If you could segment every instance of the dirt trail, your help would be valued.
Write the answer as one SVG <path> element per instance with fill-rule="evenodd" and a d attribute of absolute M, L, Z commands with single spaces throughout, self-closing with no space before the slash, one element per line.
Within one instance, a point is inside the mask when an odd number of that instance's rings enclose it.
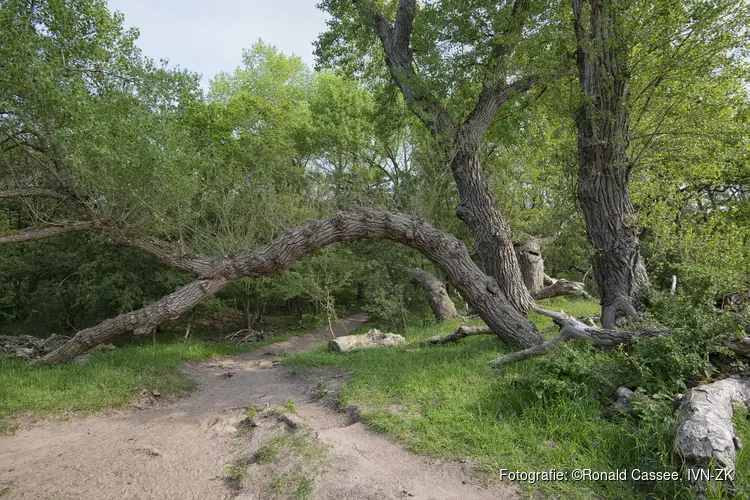
<path fill-rule="evenodd" d="M 143 410 L 126 410 L 114 415 L 99 415 L 63 422 L 51 421 L 18 431 L 15 435 L 0 437 L 0 497 L 4 499 L 186 499 L 206 500 L 235 498 L 259 499 L 270 497 L 257 481 L 238 493 L 227 482 L 227 467 L 250 449 L 258 450 L 260 434 L 240 435 L 239 430 L 248 405 L 295 403 L 297 415 L 310 427 L 305 430 L 327 449 L 325 461 L 315 477 L 312 499 L 493 499 L 518 498 L 514 489 L 501 485 L 483 486 L 465 465 L 438 461 L 415 455 L 390 438 L 370 432 L 362 423 L 315 400 L 312 389 L 273 360 L 282 349 L 291 352 L 303 350 L 329 339 L 327 328 L 230 358 L 221 358 L 187 364 L 183 370 L 201 385 L 190 396 L 170 405 Z M 367 317 L 360 314 L 343 319 L 336 327 L 336 335 L 348 333 L 364 323 Z M 294 496 L 277 494 L 276 499 Z"/>

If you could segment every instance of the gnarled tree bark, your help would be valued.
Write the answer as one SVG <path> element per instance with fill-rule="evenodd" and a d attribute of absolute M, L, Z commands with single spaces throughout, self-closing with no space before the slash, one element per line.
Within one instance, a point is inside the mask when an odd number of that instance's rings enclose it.
<path fill-rule="evenodd" d="M 419 268 L 412 270 L 411 277 L 411 281 L 422 288 L 425 292 L 432 311 L 436 319 L 439 323 L 458 316 L 457 311 L 453 302 L 450 298 L 443 283 L 435 276 Z"/>
<path fill-rule="evenodd" d="M 166 296 L 155 303 L 133 312 L 122 314 L 93 327 L 78 332 L 70 342 L 35 362 L 41 364 L 66 362 L 99 344 L 125 333 L 146 334 L 162 322 L 182 315 L 235 280 L 245 277 L 259 277 L 288 268 L 296 261 L 331 244 L 359 239 L 385 239 L 401 243 L 416 249 L 444 271 L 462 295 L 471 303 L 488 326 L 503 340 L 512 345 L 525 348 L 539 343 L 543 340 L 535 327 L 527 321 L 524 315 L 510 304 L 495 279 L 484 274 L 472 260 L 464 243 L 452 236 L 440 231 L 423 221 L 404 214 L 368 211 L 357 213 L 339 213 L 327 219 L 312 221 L 301 227 L 288 232 L 268 244 L 213 263 L 209 277 L 199 279 Z"/>
<path fill-rule="evenodd" d="M 622 8 L 622 0 L 573 0 L 574 25 L 577 42 L 576 58 L 583 98 L 577 119 L 578 133 L 578 197 L 585 219 L 588 234 L 596 250 L 594 258 L 594 275 L 600 290 L 602 309 L 602 321 L 605 328 L 614 328 L 619 316 L 636 317 L 642 308 L 642 299 L 647 280 L 646 271 L 639 252 L 638 225 L 634 209 L 629 197 L 628 184 L 632 163 L 627 152 L 629 136 L 627 105 L 629 78 L 618 10 Z"/>
<path fill-rule="evenodd" d="M 542 247 L 552 242 L 555 238 L 538 238 L 530 236 L 515 244 L 524 283 L 535 301 L 561 296 L 578 296 L 590 300 L 595 300 L 586 292 L 584 283 L 559 280 L 551 278 L 545 274 L 544 261 L 542 255 Z"/>

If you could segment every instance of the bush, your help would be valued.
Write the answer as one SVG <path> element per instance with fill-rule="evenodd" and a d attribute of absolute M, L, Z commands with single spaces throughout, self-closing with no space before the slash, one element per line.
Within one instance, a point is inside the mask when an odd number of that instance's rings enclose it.
<path fill-rule="evenodd" d="M 658 322 L 672 329 L 672 335 L 665 337 L 639 338 L 628 348 L 626 359 L 637 377 L 637 385 L 650 394 L 680 392 L 702 379 L 709 378 L 715 374 L 718 369 L 711 363 L 710 354 L 730 354 L 726 347 L 729 342 L 743 336 L 747 322 L 746 318 L 731 312 L 715 311 L 708 307 L 697 306 L 688 299 L 680 296 L 656 295 L 652 296 L 652 313 Z"/>

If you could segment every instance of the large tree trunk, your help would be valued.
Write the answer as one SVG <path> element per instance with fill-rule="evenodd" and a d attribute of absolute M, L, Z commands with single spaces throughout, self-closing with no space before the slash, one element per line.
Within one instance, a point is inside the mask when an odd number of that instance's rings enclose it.
<path fill-rule="evenodd" d="M 512 345 L 525 348 L 542 342 L 541 335 L 522 313 L 511 305 L 495 279 L 484 274 L 471 259 L 465 244 L 453 236 L 439 231 L 427 223 L 407 215 L 384 212 L 363 212 L 359 213 L 339 213 L 327 219 L 311 221 L 306 225 L 288 232 L 265 246 L 243 252 L 232 258 L 216 262 L 209 271 L 210 277 L 197 280 L 152 304 L 136 311 L 119 315 L 96 326 L 78 332 L 72 340 L 57 350 L 35 362 L 41 364 L 58 363 L 68 361 L 99 344 L 125 333 L 145 334 L 164 321 L 180 316 L 233 281 L 245 277 L 258 277 L 289 268 L 293 263 L 315 251 L 335 243 L 360 239 L 386 239 L 402 243 L 418 250 L 434 264 L 443 270 L 459 291 L 473 306 L 488 326 L 502 339 Z"/>
<path fill-rule="evenodd" d="M 106 343 L 110 340 L 124 333 L 132 332 L 137 335 L 148 334 L 155 330 L 158 325 L 170 319 L 176 319 L 225 287 L 231 281 L 224 277 L 218 277 L 210 279 L 199 279 L 164 297 L 155 303 L 136 311 L 122 314 L 107 320 L 95 326 L 80 331 L 68 342 L 56 350 L 34 362 L 34 364 L 51 364 L 67 362 L 102 343 Z"/>
<path fill-rule="evenodd" d="M 478 253 L 482 263 L 483 270 L 498 281 L 503 292 L 518 311 L 527 311 L 534 303 L 529 291 L 525 285 L 514 249 L 511 230 L 501 213 L 485 178 L 484 172 L 479 160 L 478 143 L 480 137 L 468 137 L 458 134 L 458 151 L 454 157 L 451 166 L 458 189 L 461 201 L 456 210 L 457 217 L 465 223 L 476 243 Z"/>
<path fill-rule="evenodd" d="M 647 275 L 639 253 L 638 224 L 628 192 L 629 176 L 632 164 L 627 152 L 629 136 L 627 105 L 629 78 L 618 10 L 622 8 L 621 0 L 573 0 L 574 21 L 577 40 L 577 63 L 583 100 L 577 119 L 578 131 L 578 196 L 585 219 L 588 234 L 595 248 L 593 265 L 595 278 L 600 290 L 602 309 L 602 321 L 605 328 L 613 328 L 620 316 L 637 317 L 641 308 Z"/>
<path fill-rule="evenodd" d="M 394 82 L 402 92 L 406 105 L 427 128 L 449 164 L 462 201 L 456 210 L 457 215 L 467 226 L 476 243 L 484 271 L 495 279 L 511 306 L 521 313 L 533 306 L 533 299 L 524 285 L 512 243 L 510 228 L 501 213 L 487 182 L 479 159 L 481 142 L 496 113 L 514 94 L 527 91 L 539 80 L 534 77 L 519 78 L 511 84 L 507 83 L 507 59 L 519 41 L 529 12 L 529 1 L 515 0 L 507 9 L 513 21 L 505 31 L 494 34 L 490 41 L 492 55 L 485 60 L 486 81 L 472 111 L 461 124 L 454 120 L 449 111 L 431 91 L 428 83 L 416 72 L 410 40 L 415 16 L 418 8 L 416 0 L 399 0 L 394 21 L 390 21 L 371 1 L 353 0 L 361 13 L 374 28 L 383 47 L 386 65 Z M 528 321 L 523 331 L 531 333 L 534 328 Z"/>
<path fill-rule="evenodd" d="M 436 319 L 439 323 L 458 316 L 458 314 L 454 304 L 450 298 L 443 283 L 435 276 L 419 268 L 412 270 L 411 277 L 411 281 L 422 288 L 425 292 L 432 311 Z"/>

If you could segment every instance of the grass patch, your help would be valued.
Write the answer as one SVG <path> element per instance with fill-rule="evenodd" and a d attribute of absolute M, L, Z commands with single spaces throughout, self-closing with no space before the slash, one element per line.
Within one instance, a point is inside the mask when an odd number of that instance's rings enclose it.
<path fill-rule="evenodd" d="M 227 473 L 226 480 L 229 486 L 233 491 L 237 492 L 243 489 L 246 485 L 249 474 L 248 468 L 252 463 L 252 459 L 243 456 L 238 458 L 230 465 L 226 467 Z"/>
<path fill-rule="evenodd" d="M 138 386 L 160 391 L 164 397 L 180 396 L 194 389 L 195 382 L 182 375 L 179 368 L 184 361 L 230 355 L 256 348 L 294 336 L 287 334 L 272 337 L 245 347 L 239 348 L 232 345 L 199 341 L 161 343 L 153 344 L 142 339 L 135 340 L 133 344 L 120 347 L 112 351 L 92 351 L 90 361 L 82 366 L 71 363 L 53 366 L 30 367 L 22 360 L 0 358 L 0 432 L 11 432 L 13 428 L 12 416 L 21 413 L 57 414 L 72 411 L 94 411 L 131 402 L 137 394 L 131 390 Z"/>
<path fill-rule="evenodd" d="M 321 469 L 326 459 L 327 453 L 326 447 L 308 434 L 284 433 L 273 438 L 262 446 L 250 457 L 242 456 L 227 468 L 226 480 L 235 491 L 239 491 L 249 484 L 253 484 L 265 490 L 269 498 L 280 498 L 310 499 L 314 486 L 314 477 Z"/>
<path fill-rule="evenodd" d="M 573 342 L 557 346 L 551 356 L 526 360 L 493 373 L 488 362 L 510 351 L 494 336 L 479 336 L 440 346 L 433 346 L 424 342 L 431 336 L 449 333 L 462 323 L 455 321 L 441 325 L 416 329 L 408 331 L 406 345 L 397 348 L 366 350 L 343 354 L 329 352 L 324 346 L 288 358 L 285 363 L 303 372 L 318 366 L 328 366 L 353 375 L 339 395 L 341 405 L 358 405 L 363 419 L 374 429 L 399 438 L 417 453 L 476 461 L 483 470 L 496 475 L 500 469 L 527 471 L 589 469 L 600 471 L 635 468 L 658 471 L 675 470 L 671 454 L 674 423 L 670 418 L 635 421 L 626 417 L 604 418 L 604 407 L 618 384 L 625 380 L 618 355 L 604 352 L 584 343 Z M 690 498 L 689 492 L 678 483 L 569 482 L 521 485 L 542 495 L 560 495 L 564 498 Z M 575 316 L 597 315 L 600 307 L 595 303 L 573 299 L 557 298 L 543 302 L 545 308 L 560 310 Z M 547 317 L 531 316 L 547 338 L 557 332 Z"/>

